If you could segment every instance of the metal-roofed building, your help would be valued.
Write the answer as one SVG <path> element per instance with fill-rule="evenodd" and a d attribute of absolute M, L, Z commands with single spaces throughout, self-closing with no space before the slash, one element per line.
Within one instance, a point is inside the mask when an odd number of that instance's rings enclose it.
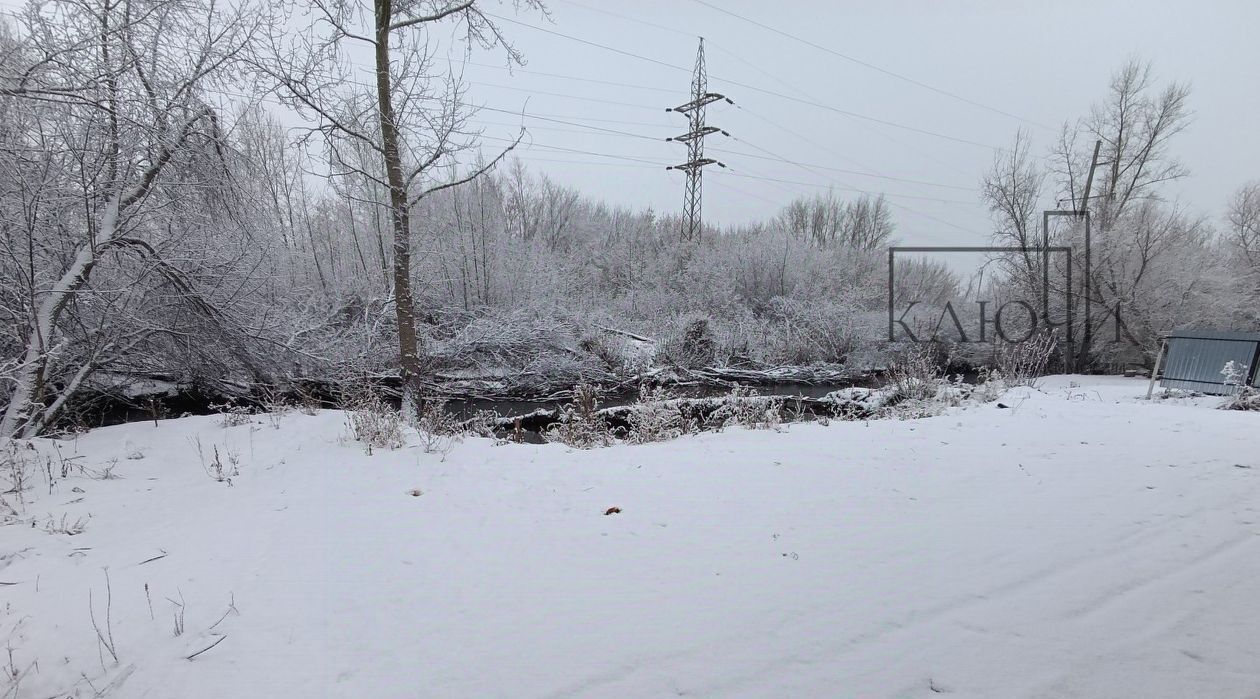
<path fill-rule="evenodd" d="M 1239 383 L 1260 387 L 1260 332 L 1246 332 L 1195 330 L 1178 330 L 1167 335 L 1155 370 L 1159 374 L 1162 365 L 1161 387 L 1197 391 L 1203 393 L 1222 395 L 1232 394 L 1239 390 L 1238 385 L 1227 385 L 1227 378 L 1222 372 L 1227 363 L 1234 362 L 1234 366 L 1242 372 Z"/>

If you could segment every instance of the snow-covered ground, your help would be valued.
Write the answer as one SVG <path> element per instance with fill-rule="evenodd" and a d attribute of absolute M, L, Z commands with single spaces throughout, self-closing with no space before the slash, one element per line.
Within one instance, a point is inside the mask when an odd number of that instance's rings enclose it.
<path fill-rule="evenodd" d="M 226 428 L 217 416 L 108 427 L 67 441 L 40 440 L 22 454 L 39 463 L 18 513 L 23 523 L 0 529 L 0 661 L 20 678 L 16 693 L 0 679 L 0 697 L 818 697 L 1256 697 L 1260 680 L 1260 414 L 1212 410 L 1218 399 L 1143 401 L 1145 380 L 1058 376 L 993 403 L 923 420 L 790 425 L 781 432 L 730 430 L 651 445 L 575 451 L 560 445 L 493 445 L 490 440 L 467 439 L 442 458 L 414 447 L 368 455 L 346 437 L 343 414 L 289 415 Z M 230 486 L 206 475 L 215 447 L 229 471 L 239 462 Z"/>

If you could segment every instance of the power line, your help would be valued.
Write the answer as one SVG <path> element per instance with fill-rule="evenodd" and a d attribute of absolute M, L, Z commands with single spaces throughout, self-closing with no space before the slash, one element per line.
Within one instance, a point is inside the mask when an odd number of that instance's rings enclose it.
<path fill-rule="evenodd" d="M 624 56 L 641 60 L 672 69 L 686 71 L 686 68 L 638 54 L 563 33 L 492 13 L 482 11 L 482 14 L 495 19 L 574 41 L 582 44 L 616 53 Z"/>
<path fill-rule="evenodd" d="M 596 127 L 567 128 L 532 125 L 524 127 L 530 131 L 548 131 L 552 132 L 593 135 L 591 131 L 585 130 Z M 595 133 L 622 138 L 630 138 L 648 140 L 659 143 L 660 138 L 630 133 L 625 133 L 605 130 L 601 130 Z M 522 124 L 516 124 L 501 122 L 477 120 L 472 122 L 475 126 L 506 127 L 518 127 Z"/>
<path fill-rule="evenodd" d="M 648 105 L 637 103 L 632 103 L 554 92 L 540 90 L 478 81 L 469 81 L 464 81 L 469 84 L 508 90 L 526 92 L 531 94 L 552 96 L 564 98 L 612 105 L 652 111 L 656 111 L 657 108 Z M 353 83 L 362 86 L 374 88 L 376 86 L 363 83 Z"/>
<path fill-rule="evenodd" d="M 823 143 L 806 136 L 740 104 L 735 104 L 736 109 L 741 113 L 745 113 L 806 143 L 812 148 L 822 150 L 843 161 L 851 163 L 863 169 L 859 171 L 847 171 L 837 168 L 822 168 L 843 171 L 862 176 L 893 180 L 919 185 L 963 189 L 955 185 L 902 178 L 884 174 L 880 170 L 837 151 Z M 924 158 L 935 161 L 936 159 L 916 148 L 888 136 L 874 127 L 867 125 L 862 125 L 866 128 L 870 128 L 878 134 L 914 151 Z M 721 50 L 732 53 L 718 46 L 714 46 Z M 788 84 L 784 81 L 780 80 L 784 84 Z"/>
<path fill-rule="evenodd" d="M 726 188 L 744 196 L 754 198 L 770 204 L 777 207 L 782 208 L 782 204 L 765 197 L 759 195 L 734 186 L 719 179 L 714 179 L 713 183 L 720 187 Z"/>
<path fill-rule="evenodd" d="M 697 38 L 696 34 L 659 24 L 621 14 L 604 9 L 590 6 L 570 0 L 559 0 L 560 2 L 594 12 L 650 27 L 660 30 L 691 38 Z"/>
<path fill-rule="evenodd" d="M 556 123 L 568 126 L 572 126 L 615 135 L 637 138 L 655 141 L 660 141 L 658 137 L 649 136 L 620 130 L 597 126 L 581 124 L 581 123 L 554 118 L 550 118 L 528 113 L 514 113 L 507 110 L 491 108 L 483 108 L 490 111 L 513 114 L 518 114 L 524 118 L 538 120 L 551 123 Z"/>
<path fill-rule="evenodd" d="M 756 92 L 848 116 L 878 123 L 891 127 L 990 150 L 999 150 L 988 144 L 895 122 L 839 108 L 809 99 L 795 97 L 771 90 L 711 74 L 711 79 Z M 483 13 L 496 19 L 587 45 L 675 70 L 687 70 L 686 68 L 645 56 L 531 24 L 491 13 Z"/>
<path fill-rule="evenodd" d="M 864 67 L 967 104 L 1048 130 L 1052 130 L 1050 127 L 989 105 L 984 104 L 898 73 L 816 43 L 714 5 L 704 0 L 692 0 L 696 3 L 787 38 L 791 39 Z"/>
<path fill-rule="evenodd" d="M 574 81 L 585 82 L 625 88 L 677 94 L 678 90 L 653 86 L 639 85 L 628 83 L 560 74 L 499 65 L 489 64 L 470 61 L 462 61 L 466 65 L 509 71 L 509 74 L 521 73 Z"/>
<path fill-rule="evenodd" d="M 973 206 L 974 202 L 906 194 L 891 194 L 846 186 L 837 186 L 831 183 L 820 183 L 800 181 L 753 174 L 743 174 L 734 168 L 730 168 L 735 171 L 729 174 L 730 176 L 750 179 L 754 179 L 795 185 L 855 192 L 864 194 L 929 201 L 937 203 L 954 204 Z"/>
<path fill-rule="evenodd" d="M 576 119 L 621 124 L 657 127 L 661 124 L 649 122 L 594 118 L 525 112 L 467 102 L 459 103 L 476 111 L 487 111 L 554 123 L 625 137 L 650 140 L 659 140 L 655 137 L 621 130 L 583 124 L 572 120 Z M 813 164 L 808 167 L 854 175 L 918 185 L 969 191 L 977 191 L 972 188 L 882 174 L 877 171 L 869 172 Z M 852 161 L 861 166 L 866 166 L 842 155 L 740 105 L 734 105 L 738 109 L 804 140 L 843 159 Z M 251 96 L 215 89 L 214 92 L 244 99 L 254 99 L 284 106 L 288 105 L 276 98 L 264 96 Z M 722 152 L 754 158 L 793 164 L 795 162 L 775 156 L 766 156 L 722 150 Z M 349 80 L 350 84 L 366 87 L 375 87 L 370 84 Z M 495 126 L 517 126 L 513 124 L 491 123 Z M 542 130 L 561 130 L 536 127 Z M 649 108 L 642 105 L 629 105 L 644 108 Z M 611 102 L 620 105 L 627 103 Z M 555 93 L 537 93 L 542 94 L 559 94 Z"/>
<path fill-rule="evenodd" d="M 773 183 L 820 188 L 828 188 L 896 199 L 915 199 L 947 204 L 972 205 L 975 202 L 869 190 L 829 180 L 829 184 L 825 184 L 780 178 L 754 173 L 746 168 L 733 168 L 728 168 L 730 176 Z M 655 169 L 664 165 L 669 161 L 655 160 L 629 155 L 606 153 L 531 142 L 522 146 L 525 151 L 535 148 L 564 153 L 581 154 L 606 159 L 627 161 L 645 169 Z M 928 214 L 893 203 L 913 213 L 965 230 L 957 225 L 936 218 Z M 488 136 L 481 136 L 486 140 L 512 143 L 513 139 Z M 553 162 L 579 162 L 583 164 L 601 164 L 587 161 L 575 161 L 553 160 Z M 799 163 L 785 160 L 782 161 L 801 167 L 809 167 Z M 784 189 L 789 193 L 796 194 L 790 190 Z"/>
<path fill-rule="evenodd" d="M 933 183 L 881 174 L 879 171 L 827 148 L 822 144 L 810 142 L 813 146 L 827 150 L 838 157 L 854 163 L 872 172 L 847 171 L 839 168 L 831 168 L 824 166 L 816 166 L 818 167 L 857 175 L 904 182 L 908 184 L 921 184 L 927 186 L 933 186 L 974 191 L 968 188 L 964 188 L 953 185 L 949 185 L 938 183 Z M 646 105 L 594 98 L 566 93 L 552 92 L 477 81 L 465 81 L 471 84 L 525 92 L 593 102 L 642 109 L 654 109 Z M 547 76 L 584 81 L 591 81 L 632 88 L 654 90 L 665 92 L 673 92 L 672 90 L 612 81 L 600 81 L 554 73 L 547 73 L 539 71 L 523 71 Z M 645 122 L 577 117 L 568 117 L 583 119 L 589 121 L 602 121 L 608 123 L 615 123 L 650 126 L 659 126 L 660 124 Z M 482 109 L 516 115 L 521 112 L 485 106 L 467 102 L 462 102 L 463 105 L 475 109 Z M 786 129 L 766 117 L 756 114 L 744 107 L 736 104 L 736 108 L 746 112 L 778 128 Z M 349 80 L 344 81 L 365 88 L 375 89 L 374 84 Z M 532 117 L 546 120 L 550 117 L 556 117 L 564 115 L 550 115 L 536 114 Z M 754 65 L 755 68 L 781 83 L 786 84 L 785 82 Z M 358 66 L 351 62 L 351 66 L 365 72 L 374 72 L 364 66 Z M 584 128 L 598 129 L 597 128 L 584 125 L 567 122 L 567 124 Z M 616 130 L 608 130 L 609 133 L 615 133 L 619 135 L 631 135 L 624 132 L 620 132 Z M 716 47 L 733 55 L 738 59 L 744 61 L 737 55 L 720 47 Z M 624 16 L 608 12 L 603 13 L 625 18 Z M 935 160 L 926 154 L 919 152 L 923 157 Z M 638 138 L 652 138 L 639 135 L 633 135 Z M 556 123 L 566 123 L 562 120 Z M 487 64 L 474 64 L 478 65 L 489 65 Z M 249 98 L 240 94 L 244 98 Z"/>
<path fill-rule="evenodd" d="M 554 158 L 548 158 L 531 155 L 521 155 L 514 153 L 512 158 L 533 162 L 561 163 L 590 165 L 598 167 L 620 167 L 644 169 L 649 169 L 655 171 L 659 171 L 659 166 L 634 163 L 603 162 L 597 161 Z"/>
<path fill-rule="evenodd" d="M 976 101 L 856 58 L 777 29 L 701 0 L 695 0 L 697 3 L 780 35 L 805 44 L 867 68 L 979 108 L 1046 129 L 1051 127 Z M 693 36 L 693 34 L 671 27 L 603 9 L 589 6 L 572 0 L 558 0 L 565 4 L 668 32 L 686 36 Z M 712 45 L 722 50 L 716 43 Z"/>
<path fill-rule="evenodd" d="M 968 233 L 975 232 L 964 227 L 905 205 L 890 201 L 890 205 L 911 213 L 937 222 Z M 836 182 L 836 181 L 804 164 L 785 158 L 778 154 L 744 140 L 743 143 L 774 157 L 782 159 L 790 164 L 805 170 L 828 181 Z M 857 188 L 852 187 L 846 183 L 840 182 L 841 187 L 858 191 L 864 191 Z M 868 194 L 877 194 L 872 191 Z"/>
<path fill-rule="evenodd" d="M 866 123 L 860 120 L 851 120 L 855 124 L 876 134 L 880 137 L 910 151 L 923 158 L 944 166 L 950 169 L 961 172 L 950 164 L 944 162 L 917 146 L 906 142 L 887 133 L 875 125 Z M 777 84 L 790 88 L 794 92 L 800 95 L 808 96 L 807 92 L 784 79 L 771 73 L 755 63 L 744 58 L 737 52 L 729 50 L 715 44 L 715 48 L 756 71 L 768 77 Z M 834 155 L 865 169 L 871 172 L 879 172 L 876 168 L 828 149 Z M 783 128 L 766 117 L 753 113 L 741 105 L 737 105 L 737 109 L 747 111 L 753 116 L 777 128 Z"/>
<path fill-rule="evenodd" d="M 593 7 L 571 0 L 558 0 L 563 3 L 597 13 L 653 28 L 661 31 L 684 36 L 692 36 L 692 34 L 675 28 L 637 18 L 600 8 Z M 778 76 L 774 75 L 757 64 L 744 58 L 739 52 L 728 50 L 721 45 L 710 40 L 711 46 L 767 77 L 778 84 L 787 86 L 797 93 L 808 96 L 806 92 Z M 892 137 L 874 126 L 859 123 L 880 136 L 914 152 L 924 158 L 953 169 L 956 169 L 914 146 Z M 828 151 L 842 159 L 853 163 L 873 173 L 879 172 L 875 168 L 834 152 Z M 853 171 L 851 173 L 887 179 L 896 179 L 877 174 L 864 173 Z M 941 185 L 918 182 L 932 186 L 952 187 L 949 185 Z M 913 184 L 913 180 L 901 178 L 898 180 Z M 763 117 L 758 117 L 774 126 L 776 125 Z M 739 104 L 736 109 L 744 109 Z"/>
<path fill-rule="evenodd" d="M 969 192 L 979 192 L 974 188 L 947 184 L 871 173 L 858 170 L 854 170 L 814 164 L 807 164 L 812 168 L 841 173 L 918 185 L 952 189 Z M 724 154 L 791 164 L 793 162 L 774 156 L 760 155 L 722 149 L 716 151 Z M 732 137 L 738 141 L 743 142 L 742 139 Z"/>
<path fill-rule="evenodd" d="M 524 145 L 522 149 L 540 148 L 552 151 L 587 155 L 653 165 L 659 167 L 666 166 L 670 162 L 662 159 L 655 160 L 634 156 L 602 153 L 598 152 L 531 142 Z M 481 136 L 482 139 L 501 142 L 514 142 L 516 139 L 488 136 Z"/>

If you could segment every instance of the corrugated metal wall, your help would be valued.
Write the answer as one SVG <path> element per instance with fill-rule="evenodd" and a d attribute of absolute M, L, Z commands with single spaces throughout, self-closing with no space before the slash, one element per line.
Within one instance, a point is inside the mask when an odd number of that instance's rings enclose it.
<path fill-rule="evenodd" d="M 1225 377 L 1220 373 L 1228 361 L 1233 361 L 1248 373 L 1255 356 L 1257 342 L 1253 340 L 1213 339 L 1172 337 L 1168 340 L 1169 344 L 1160 387 L 1198 391 L 1204 393 L 1223 395 L 1238 390 L 1224 385 Z M 1260 380 L 1259 372 L 1256 380 Z"/>

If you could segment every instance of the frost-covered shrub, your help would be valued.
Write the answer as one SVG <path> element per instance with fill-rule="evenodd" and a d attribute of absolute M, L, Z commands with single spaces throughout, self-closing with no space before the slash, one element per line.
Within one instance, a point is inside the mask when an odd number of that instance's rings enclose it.
<path fill-rule="evenodd" d="M 294 402 L 297 409 L 303 414 L 310 416 L 316 415 L 323 407 L 323 401 L 315 391 L 311 390 L 299 382 L 294 388 L 296 398 Z"/>
<path fill-rule="evenodd" d="M 1236 395 L 1223 406 L 1223 409 L 1249 411 L 1260 411 L 1260 391 L 1250 387 L 1243 386 Z"/>
<path fill-rule="evenodd" d="M 426 453 L 437 453 L 445 455 L 462 436 L 463 430 L 457 419 L 446 410 L 446 399 L 428 398 L 421 405 L 414 425 L 420 440 L 421 446 Z"/>
<path fill-rule="evenodd" d="M 999 339 L 994 346 L 996 368 L 1008 386 L 1027 386 L 1035 388 L 1038 381 L 1045 373 L 1056 347 L 1056 338 L 1051 332 L 1038 332 L 1022 343 L 1009 343 Z"/>
<path fill-rule="evenodd" d="M 833 412 L 836 417 L 843 420 L 855 420 L 868 419 L 876 416 L 878 412 L 883 406 L 887 393 L 881 390 L 862 387 L 851 387 L 830 392 L 822 398 L 831 403 Z"/>
<path fill-rule="evenodd" d="M 1260 411 L 1260 392 L 1247 385 L 1248 366 L 1231 360 L 1225 364 L 1220 372 L 1222 376 L 1227 395 L 1231 396 L 1229 400 L 1219 407 L 1223 409 L 1250 411 Z M 1164 393 L 1168 393 L 1167 389 Z"/>
<path fill-rule="evenodd" d="M 462 426 L 464 432 L 473 436 L 494 439 L 498 438 L 495 431 L 500 421 L 501 417 L 497 410 L 482 409 L 478 411 L 469 419 L 464 422 Z"/>
<path fill-rule="evenodd" d="M 721 405 L 708 416 L 709 425 L 718 429 L 730 426 L 740 426 L 752 429 L 776 429 L 782 424 L 782 399 L 761 395 L 751 387 L 737 386 L 726 396 L 721 399 Z"/>
<path fill-rule="evenodd" d="M 671 403 L 673 396 L 663 387 L 642 386 L 638 399 L 627 416 L 628 425 L 627 440 L 637 444 L 664 441 L 676 438 L 691 431 L 691 427 L 676 404 Z"/>
<path fill-rule="evenodd" d="M 575 348 L 582 349 L 578 324 L 560 314 L 528 309 L 501 310 L 484 309 L 475 313 L 452 313 L 439 324 L 428 328 L 428 360 L 435 371 L 456 376 L 502 376 L 510 389 L 516 386 L 532 391 L 543 392 L 608 378 L 611 374 L 604 355 L 589 350 L 574 352 Z"/>
<path fill-rule="evenodd" d="M 574 387 L 572 401 L 560 409 L 560 421 L 543 433 L 543 438 L 549 442 L 559 442 L 572 447 L 585 449 L 612 445 L 615 440 L 607 424 L 598 413 L 598 388 L 588 384 L 580 384 Z"/>
<path fill-rule="evenodd" d="M 884 400 L 884 407 L 890 407 L 905 401 L 921 401 L 931 399 L 936 395 L 941 377 L 941 369 L 938 358 L 930 345 L 922 344 L 913 344 L 902 352 L 901 356 L 889 365 L 888 372 L 887 396 Z"/>
<path fill-rule="evenodd" d="M 765 341 L 772 360 L 788 364 L 803 365 L 819 363 L 844 363 L 857 344 L 857 335 L 854 307 L 850 304 L 832 302 L 828 300 L 778 297 L 771 301 L 767 314 L 766 335 Z"/>
<path fill-rule="evenodd" d="M 1240 364 L 1234 360 L 1230 360 L 1225 364 L 1220 372 L 1223 378 L 1222 384 L 1226 387 L 1229 394 L 1232 395 L 1240 393 L 1244 389 L 1247 373 L 1247 366 Z"/>
<path fill-rule="evenodd" d="M 1009 387 L 1001 371 L 990 367 L 982 367 L 979 371 L 976 384 L 972 391 L 972 397 L 981 402 L 994 401 Z"/>
<path fill-rule="evenodd" d="M 717 348 L 708 318 L 693 318 L 685 322 L 681 329 L 670 333 L 660 351 L 663 359 L 672 364 L 686 368 L 704 368 L 712 365 L 715 361 Z"/>
<path fill-rule="evenodd" d="M 385 403 L 371 386 L 366 384 L 343 399 L 343 406 L 347 411 L 347 426 L 350 438 L 363 444 L 366 452 L 370 455 L 374 448 L 397 449 L 403 447 L 406 440 L 403 420 L 399 411 Z"/>
<path fill-rule="evenodd" d="M 579 349 L 599 360 L 609 371 L 616 373 L 626 370 L 625 359 L 609 341 L 597 334 L 588 334 L 579 343 Z"/>
<path fill-rule="evenodd" d="M 253 421 L 252 414 L 252 410 L 247 406 L 235 403 L 234 401 L 229 401 L 222 404 L 210 404 L 210 408 L 219 412 L 222 418 L 222 425 L 225 427 L 232 427 L 248 424 Z"/>

